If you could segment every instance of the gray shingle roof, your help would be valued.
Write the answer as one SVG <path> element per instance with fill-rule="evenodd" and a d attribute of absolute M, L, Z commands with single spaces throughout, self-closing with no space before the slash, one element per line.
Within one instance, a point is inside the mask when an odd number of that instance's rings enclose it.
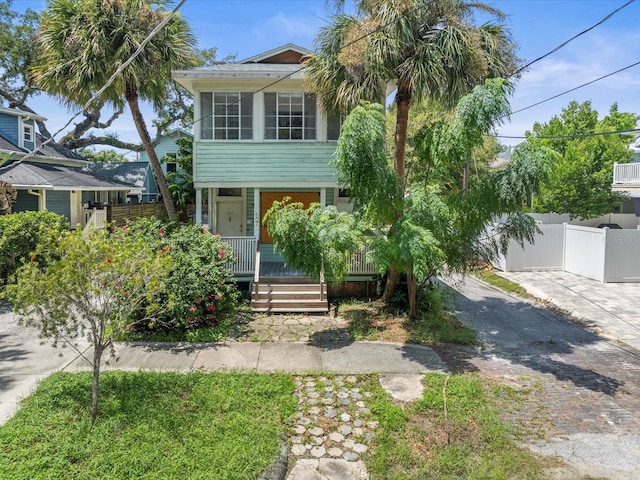
<path fill-rule="evenodd" d="M 127 190 L 135 187 L 133 184 L 98 176 L 80 167 L 73 167 L 26 161 L 21 162 L 14 162 L 6 166 L 0 172 L 0 179 L 11 184 L 16 188 L 40 187 L 66 189 L 91 190 Z"/>
<path fill-rule="evenodd" d="M 144 187 L 144 183 L 150 167 L 149 162 L 91 162 L 83 167 L 83 170 L 99 177 L 110 179 L 128 184 L 140 188 Z"/>

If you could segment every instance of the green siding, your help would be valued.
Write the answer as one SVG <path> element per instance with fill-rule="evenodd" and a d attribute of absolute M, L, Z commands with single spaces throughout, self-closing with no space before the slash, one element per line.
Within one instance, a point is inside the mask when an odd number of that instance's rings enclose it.
<path fill-rule="evenodd" d="M 29 194 L 27 190 L 18 190 L 17 200 L 13 206 L 13 212 L 18 213 L 18 212 L 33 211 L 38 211 L 38 197 L 34 195 Z"/>
<path fill-rule="evenodd" d="M 326 191 L 326 205 L 335 205 L 334 200 L 334 189 L 331 188 L 327 188 Z"/>
<path fill-rule="evenodd" d="M 247 221 L 246 231 L 247 236 L 254 236 L 255 228 L 253 223 L 254 207 L 254 188 L 246 188 L 246 215 L 245 217 Z"/>
<path fill-rule="evenodd" d="M 261 262 L 285 262 L 284 258 L 278 253 L 274 251 L 273 244 L 261 244 L 260 247 Z"/>
<path fill-rule="evenodd" d="M 57 213 L 64 216 L 69 220 L 71 215 L 70 208 L 70 191 L 47 191 L 46 196 L 46 200 L 47 210 Z"/>
<path fill-rule="evenodd" d="M 210 182 L 231 181 L 240 182 L 259 181 L 264 182 L 275 181 L 279 182 L 286 181 L 325 181 L 335 182 L 334 167 L 329 165 L 335 150 L 335 143 L 294 143 L 290 142 L 254 143 L 199 142 L 195 144 L 197 161 L 196 168 L 196 182 Z"/>

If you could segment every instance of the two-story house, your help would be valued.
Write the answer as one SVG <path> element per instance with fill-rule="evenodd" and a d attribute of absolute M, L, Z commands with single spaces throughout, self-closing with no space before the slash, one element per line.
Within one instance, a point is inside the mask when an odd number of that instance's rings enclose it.
<path fill-rule="evenodd" d="M 43 145 L 43 139 L 36 131 L 35 120 L 45 121 L 45 118 L 31 113 L 9 108 L 0 108 L 0 181 L 4 181 L 17 191 L 17 200 L 12 206 L 12 212 L 49 210 L 65 216 L 73 226 L 106 221 L 105 205 L 126 203 L 128 195 L 140 196 L 143 191 L 130 183 L 100 174 L 90 170 L 88 162 L 71 151 L 54 143 Z M 36 144 L 40 147 L 36 153 L 29 155 L 35 148 Z"/>
<path fill-rule="evenodd" d="M 230 243 L 238 258 L 234 272 L 239 275 L 254 275 L 256 271 L 283 268 L 283 259 L 274 251 L 271 239 L 262 223 L 263 217 L 274 201 L 289 197 L 296 202 L 346 206 L 345 192 L 339 189 L 331 162 L 339 133 L 339 119 L 329 119 L 321 109 L 315 95 L 305 91 L 301 61 L 310 51 L 291 43 L 236 63 L 229 63 L 173 72 L 173 78 L 194 95 L 194 182 L 196 190 L 196 221 L 203 221 L 202 202 L 203 191 L 209 196 L 207 222 L 212 232 L 219 234 Z M 260 262 L 255 263 L 258 246 Z M 372 265 L 367 265 L 367 273 L 371 273 Z"/>

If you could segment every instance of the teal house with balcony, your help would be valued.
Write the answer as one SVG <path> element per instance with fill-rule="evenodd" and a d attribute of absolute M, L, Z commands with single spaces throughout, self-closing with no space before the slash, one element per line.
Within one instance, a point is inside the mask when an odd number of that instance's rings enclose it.
<path fill-rule="evenodd" d="M 211 66 L 173 72 L 172 77 L 194 95 L 194 183 L 196 191 L 196 221 L 207 224 L 212 232 L 220 234 L 236 251 L 237 261 L 234 267 L 236 275 L 254 276 L 257 284 L 266 270 L 285 268 L 283 260 L 273 248 L 272 241 L 262 223 L 265 212 L 272 206 L 273 201 L 288 197 L 305 204 L 319 202 L 322 206 L 335 205 L 340 209 L 350 209 L 350 203 L 338 186 L 334 168 L 331 164 L 340 130 L 339 118 L 328 118 L 322 110 L 314 94 L 305 90 L 301 60 L 312 52 L 292 43 L 235 63 L 223 63 Z M 352 273 L 373 273 L 372 265 L 355 264 Z M 205 208 L 201 207 L 204 190 L 208 201 Z"/>

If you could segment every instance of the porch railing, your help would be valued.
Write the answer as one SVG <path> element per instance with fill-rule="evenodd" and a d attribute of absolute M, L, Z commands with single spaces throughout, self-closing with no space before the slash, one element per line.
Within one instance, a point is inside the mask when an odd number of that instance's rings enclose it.
<path fill-rule="evenodd" d="M 616 163 L 614 165 L 613 184 L 640 184 L 640 161 L 635 163 L 620 164 Z"/>
<path fill-rule="evenodd" d="M 252 237 L 237 236 L 231 237 L 224 236 L 220 239 L 228 244 L 235 254 L 236 262 L 229 262 L 228 267 L 235 275 L 253 275 L 255 268 L 255 255 L 257 242 L 256 238 Z"/>
<path fill-rule="evenodd" d="M 234 275 L 252 275 L 257 271 L 256 262 L 257 240 L 253 237 L 234 237 L 224 236 L 220 238 L 234 251 L 236 262 L 229 262 L 228 267 Z M 377 272 L 374 263 L 367 260 L 368 248 L 366 247 L 360 251 L 354 254 L 350 258 L 350 275 L 375 275 Z"/>
<path fill-rule="evenodd" d="M 350 274 L 355 275 L 374 275 L 377 273 L 375 265 L 372 261 L 367 260 L 367 256 L 369 252 L 368 247 L 365 247 L 360 251 L 351 255 L 350 260 Z"/>
<path fill-rule="evenodd" d="M 92 209 L 83 209 L 84 213 L 85 219 L 83 230 L 86 230 L 92 228 L 103 228 L 107 222 L 107 209 L 100 209 L 94 208 Z"/>

